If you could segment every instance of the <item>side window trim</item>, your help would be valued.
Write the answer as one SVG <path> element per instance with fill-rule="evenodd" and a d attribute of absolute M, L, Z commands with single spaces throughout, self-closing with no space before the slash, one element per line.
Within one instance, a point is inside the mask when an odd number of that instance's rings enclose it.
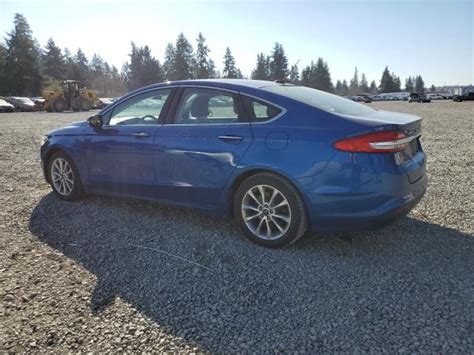
<path fill-rule="evenodd" d="M 244 106 L 244 101 L 241 96 L 240 92 L 223 88 L 219 88 L 206 86 L 194 85 L 183 85 L 178 88 L 176 94 L 175 94 L 167 116 L 164 123 L 166 125 L 182 126 L 197 125 L 201 126 L 206 125 L 222 125 L 249 124 L 251 121 L 248 113 Z M 201 123 L 197 124 L 193 123 L 187 124 L 176 124 L 176 115 L 179 107 L 182 102 L 183 96 L 185 89 L 203 89 L 224 92 L 228 93 L 236 102 L 239 115 L 241 114 L 248 119 L 243 122 L 213 123 Z"/>

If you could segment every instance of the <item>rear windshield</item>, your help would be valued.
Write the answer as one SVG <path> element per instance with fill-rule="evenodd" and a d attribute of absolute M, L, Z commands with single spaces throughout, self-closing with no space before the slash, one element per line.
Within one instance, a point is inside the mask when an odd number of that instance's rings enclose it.
<path fill-rule="evenodd" d="M 327 111 L 340 114 L 358 116 L 362 116 L 368 114 L 373 113 L 375 110 L 362 104 L 357 103 L 351 100 L 347 99 L 322 91 L 302 86 L 282 85 L 273 85 L 262 88 L 263 90 L 288 97 L 317 108 Z"/>

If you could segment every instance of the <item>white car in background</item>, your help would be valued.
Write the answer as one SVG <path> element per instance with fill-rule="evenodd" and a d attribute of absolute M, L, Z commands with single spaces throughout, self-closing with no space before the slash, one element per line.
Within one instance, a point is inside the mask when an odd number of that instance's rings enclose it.
<path fill-rule="evenodd" d="M 0 99 L 0 112 L 15 112 L 15 109 L 13 105 L 3 99 Z"/>

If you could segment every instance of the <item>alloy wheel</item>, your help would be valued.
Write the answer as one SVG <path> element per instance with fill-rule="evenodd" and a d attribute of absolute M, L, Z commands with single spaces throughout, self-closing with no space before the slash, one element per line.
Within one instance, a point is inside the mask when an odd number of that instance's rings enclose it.
<path fill-rule="evenodd" d="M 289 229 L 291 222 L 291 207 L 286 197 L 277 188 L 267 185 L 256 185 L 247 191 L 242 200 L 241 211 L 244 222 L 251 232 L 256 236 L 262 239 L 269 240 L 274 240 L 283 236 Z"/>
<path fill-rule="evenodd" d="M 61 158 L 56 158 L 53 162 L 51 166 L 51 180 L 54 187 L 56 191 L 60 194 L 64 196 L 70 195 L 73 190 L 74 186 L 74 176 L 73 171 L 69 163 L 65 159 Z"/>

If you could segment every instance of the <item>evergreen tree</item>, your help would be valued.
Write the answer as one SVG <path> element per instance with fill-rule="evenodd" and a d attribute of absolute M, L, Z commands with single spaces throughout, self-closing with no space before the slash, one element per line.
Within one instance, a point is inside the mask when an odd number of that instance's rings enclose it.
<path fill-rule="evenodd" d="M 424 94 L 425 92 L 425 85 L 423 80 L 421 76 L 422 75 L 418 75 L 415 80 L 415 91 L 420 94 Z"/>
<path fill-rule="evenodd" d="M 370 88 L 370 93 L 372 94 L 376 94 L 378 93 L 378 89 L 375 81 L 374 79 L 371 83 Z"/>
<path fill-rule="evenodd" d="M 211 71 L 209 55 L 210 50 L 205 43 L 205 39 L 200 32 L 197 39 L 197 44 L 196 57 L 195 59 L 196 63 L 194 77 L 198 79 L 209 78 L 211 77 Z"/>
<path fill-rule="evenodd" d="M 295 85 L 299 83 L 299 70 L 297 64 L 293 65 L 292 65 L 290 70 L 289 79 L 290 83 L 295 84 Z"/>
<path fill-rule="evenodd" d="M 394 73 L 390 73 L 387 66 L 383 71 L 382 76 L 379 88 L 380 93 L 384 93 L 401 91 L 401 85 L 400 78 L 395 75 Z"/>
<path fill-rule="evenodd" d="M 430 90 L 432 93 L 436 92 L 436 88 L 434 84 L 430 87 Z"/>
<path fill-rule="evenodd" d="M 270 59 L 270 63 L 269 67 L 270 71 L 270 80 L 285 80 L 288 76 L 289 72 L 288 67 L 288 60 L 286 56 L 282 45 L 278 43 L 275 43 Z"/>
<path fill-rule="evenodd" d="M 14 28 L 11 32 L 7 34 L 6 42 L 5 71 L 5 93 L 23 96 L 36 95 L 40 93 L 42 84 L 42 78 L 40 68 L 40 50 L 38 45 L 33 38 L 31 29 L 25 17 L 17 12 L 14 19 Z"/>
<path fill-rule="evenodd" d="M 251 78 L 255 80 L 269 80 L 270 78 L 269 70 L 267 60 L 263 53 L 261 53 L 257 55 L 257 63 L 255 69 L 252 71 Z"/>
<path fill-rule="evenodd" d="M 88 60 L 83 51 L 79 48 L 76 53 L 72 60 L 71 72 L 68 79 L 71 79 L 79 81 L 81 86 L 89 86 L 89 79 L 90 77 Z"/>
<path fill-rule="evenodd" d="M 354 75 L 350 82 L 349 87 L 349 94 L 352 95 L 356 95 L 361 93 L 359 85 L 358 70 L 356 66 L 355 70 Z"/>
<path fill-rule="evenodd" d="M 172 71 L 174 67 L 175 53 L 175 49 L 172 43 L 168 43 L 165 50 L 165 56 L 163 65 L 163 69 L 164 75 L 166 79 L 171 80 L 172 75 Z"/>
<path fill-rule="evenodd" d="M 0 44 L 0 95 L 5 94 L 6 94 L 6 88 L 7 90 L 6 83 L 6 79 L 5 64 L 6 62 L 7 50 L 1 42 Z"/>
<path fill-rule="evenodd" d="M 337 80 L 335 88 L 335 94 L 340 95 L 342 95 L 342 82 L 339 80 Z"/>
<path fill-rule="evenodd" d="M 132 90 L 144 86 L 163 81 L 164 79 L 164 75 L 160 63 L 151 54 L 151 52 L 148 46 L 138 47 L 133 42 L 131 43 L 132 51 L 130 54 L 130 63 L 126 63 L 124 66 L 124 76 L 125 82 L 129 90 Z"/>
<path fill-rule="evenodd" d="M 365 73 L 362 73 L 360 84 L 360 92 L 363 93 L 369 93 L 370 89 L 368 85 L 368 82 L 366 78 Z"/>
<path fill-rule="evenodd" d="M 173 66 L 168 74 L 169 80 L 180 80 L 193 79 L 194 63 L 193 49 L 191 44 L 189 42 L 185 37 L 182 32 L 178 37 L 176 42 L 175 49 L 175 53 L 173 62 Z"/>
<path fill-rule="evenodd" d="M 413 80 L 411 76 L 409 76 L 405 81 L 405 91 L 409 92 L 410 93 L 414 91 L 414 84 Z"/>
<path fill-rule="evenodd" d="M 301 85 L 303 86 L 310 87 L 314 87 L 313 84 L 314 68 L 314 64 L 312 61 L 311 64 L 303 68 L 301 75 Z"/>
<path fill-rule="evenodd" d="M 224 58 L 224 66 L 222 76 L 224 78 L 237 78 L 238 76 L 238 69 L 236 68 L 235 59 L 231 53 L 229 46 L 228 48 L 227 46 Z"/>
<path fill-rule="evenodd" d="M 329 92 L 333 92 L 333 86 L 328 66 L 326 62 L 322 58 L 318 58 L 318 59 L 315 65 L 312 61 L 310 65 L 303 69 L 301 76 L 301 85 Z"/>
<path fill-rule="evenodd" d="M 346 96 L 349 95 L 349 89 L 348 84 L 346 80 L 343 80 L 342 85 L 342 96 Z"/>
<path fill-rule="evenodd" d="M 57 46 L 52 38 L 50 38 L 47 43 L 44 50 L 42 57 L 42 62 L 43 74 L 53 79 L 58 80 L 62 80 L 67 79 L 65 76 L 66 70 L 66 66 L 63 54 L 61 49 Z"/>
<path fill-rule="evenodd" d="M 214 78 L 218 77 L 216 71 L 215 64 L 213 60 L 209 58 L 208 65 L 209 74 L 209 78 Z"/>

